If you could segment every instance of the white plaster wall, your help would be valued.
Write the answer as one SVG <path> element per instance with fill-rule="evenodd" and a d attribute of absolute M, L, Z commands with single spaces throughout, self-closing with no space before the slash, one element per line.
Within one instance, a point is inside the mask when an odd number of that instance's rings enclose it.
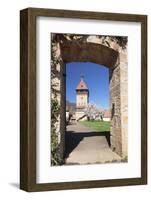
<path fill-rule="evenodd" d="M 103 118 L 103 121 L 110 121 L 110 118 Z"/>
<path fill-rule="evenodd" d="M 76 106 L 85 106 L 86 107 L 88 103 L 88 96 L 85 94 L 77 94 L 76 97 Z"/>

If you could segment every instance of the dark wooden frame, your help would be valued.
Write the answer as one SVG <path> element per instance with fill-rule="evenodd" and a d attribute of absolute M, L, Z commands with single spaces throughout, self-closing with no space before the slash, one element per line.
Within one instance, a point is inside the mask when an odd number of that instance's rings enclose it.
<path fill-rule="evenodd" d="M 136 185 L 147 184 L 147 17 L 146 15 L 124 14 L 80 11 L 62 10 L 47 9 L 35 8 L 28 8 L 20 11 L 20 17 L 20 188 L 26 191 L 37 191 L 56 190 L 69 189 L 92 188 L 115 186 Z M 49 183 L 37 184 L 36 181 L 36 17 L 40 16 L 51 17 L 73 18 L 86 19 L 118 21 L 139 22 L 141 23 L 141 92 L 141 177 L 139 178 L 116 179 L 108 180 L 95 180 L 85 181 L 58 183 Z"/>

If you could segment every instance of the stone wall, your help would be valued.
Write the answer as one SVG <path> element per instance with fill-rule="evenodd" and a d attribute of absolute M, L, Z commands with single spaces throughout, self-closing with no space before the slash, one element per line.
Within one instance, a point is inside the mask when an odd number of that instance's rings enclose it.
<path fill-rule="evenodd" d="M 110 98 L 111 118 L 111 146 L 113 150 L 114 151 L 124 158 L 128 157 L 128 67 L 127 52 L 126 48 L 125 50 L 119 48 L 119 57 L 116 65 L 114 70 L 110 69 Z"/>
<path fill-rule="evenodd" d="M 121 104 L 120 87 L 120 65 L 118 64 L 114 70 L 110 69 L 110 100 L 111 118 L 111 125 L 110 129 L 111 137 L 111 146 L 112 150 L 119 154 L 120 155 L 122 155 L 122 141 L 121 124 Z"/>
<path fill-rule="evenodd" d="M 56 133 L 58 137 L 59 151 L 60 158 L 63 159 L 64 155 L 65 143 L 65 131 L 66 127 L 65 122 L 66 124 L 65 106 L 65 75 L 64 77 L 65 72 L 65 68 L 64 63 L 61 57 L 60 43 L 54 43 L 52 47 L 53 53 L 54 51 L 53 57 L 51 52 L 52 61 L 55 60 L 55 64 L 51 65 L 51 88 L 54 90 L 51 90 L 51 99 L 57 99 L 58 102 L 60 107 L 60 112 L 58 117 L 58 121 L 55 126 L 56 126 Z M 55 76 L 52 76 L 52 73 L 55 73 Z"/>
<path fill-rule="evenodd" d="M 122 142 L 122 155 L 123 157 L 127 157 L 128 155 L 128 62 L 127 55 L 128 57 L 127 50 L 121 50 L 120 53 L 120 78 L 121 76 L 120 86 L 121 106 L 121 124 Z"/>

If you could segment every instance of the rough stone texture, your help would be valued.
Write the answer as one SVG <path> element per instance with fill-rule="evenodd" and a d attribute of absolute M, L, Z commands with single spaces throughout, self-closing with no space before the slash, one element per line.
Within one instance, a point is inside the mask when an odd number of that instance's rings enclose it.
<path fill-rule="evenodd" d="M 64 62 L 71 62 L 75 61 L 84 62 L 93 62 L 99 64 L 104 65 L 111 68 L 112 67 L 115 65 L 118 55 L 118 52 L 116 51 L 115 50 L 103 45 L 89 42 L 85 43 L 87 42 L 72 41 L 74 42 L 71 41 L 64 43 L 61 44 L 62 59 L 63 57 Z"/>
<path fill-rule="evenodd" d="M 110 126 L 111 134 L 111 146 L 112 150 L 116 152 L 117 153 L 122 156 L 122 143 L 121 122 L 121 106 L 120 89 L 120 65 L 118 65 L 114 70 L 110 70 L 110 99 L 111 117 L 111 128 Z"/>
<path fill-rule="evenodd" d="M 122 49 L 119 49 L 119 58 L 118 58 L 116 67 L 114 70 L 110 70 L 110 105 L 112 114 L 111 123 L 111 139 L 112 149 L 124 158 L 127 157 L 128 149 L 128 78 L 128 73 L 127 66 L 128 68 L 127 55 L 127 51 Z"/>
<path fill-rule="evenodd" d="M 60 77 L 58 76 L 55 81 L 58 83 L 58 93 L 57 97 L 61 106 L 61 110 L 59 120 L 57 126 L 59 127 L 58 130 L 59 139 L 60 147 L 60 154 L 62 158 L 65 151 L 65 93 L 65 86 L 64 67 L 63 63 L 76 61 L 85 62 L 93 62 L 98 64 L 102 64 L 110 68 L 110 106 L 112 114 L 111 121 L 111 148 L 123 158 L 127 156 L 127 151 L 128 141 L 127 137 L 128 133 L 127 134 L 128 118 L 128 107 L 127 74 L 128 76 L 127 67 L 128 63 L 127 58 L 127 52 L 120 47 L 116 42 L 112 41 L 110 37 L 106 38 L 106 41 L 103 41 L 95 36 L 89 36 L 85 42 L 77 41 L 69 41 L 65 43 L 56 43 L 56 56 L 59 61 L 57 65 L 57 69 L 60 74 Z"/>
<path fill-rule="evenodd" d="M 127 157 L 128 153 L 128 67 L 127 56 L 127 52 L 128 51 L 124 50 L 120 52 L 120 69 L 121 69 L 120 73 L 121 79 L 120 83 L 121 91 L 120 89 L 121 101 L 121 124 L 122 142 L 122 155 L 123 157 Z"/>
<path fill-rule="evenodd" d="M 65 143 L 65 139 L 66 121 L 65 123 L 66 118 L 64 113 L 65 109 L 65 79 L 64 72 L 65 70 L 64 63 L 61 58 L 61 55 L 60 46 L 57 42 L 56 44 L 53 48 L 53 49 L 55 52 L 55 58 L 58 62 L 57 61 L 56 68 L 57 74 L 58 76 L 51 78 L 51 84 L 54 85 L 53 88 L 55 92 L 52 92 L 51 90 L 51 98 L 55 98 L 57 99 L 60 106 L 60 113 L 58 119 L 58 121 L 55 126 L 56 126 L 56 131 L 58 136 L 59 150 L 60 158 L 63 159 L 64 155 Z"/>

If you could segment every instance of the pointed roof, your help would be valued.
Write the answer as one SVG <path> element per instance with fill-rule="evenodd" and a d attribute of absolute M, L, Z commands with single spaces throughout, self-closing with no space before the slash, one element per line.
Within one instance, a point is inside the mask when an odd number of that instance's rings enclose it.
<path fill-rule="evenodd" d="M 76 86 L 76 90 L 88 90 L 88 88 L 85 82 L 84 81 L 82 76 L 81 75 L 81 79 L 77 87 Z"/>

